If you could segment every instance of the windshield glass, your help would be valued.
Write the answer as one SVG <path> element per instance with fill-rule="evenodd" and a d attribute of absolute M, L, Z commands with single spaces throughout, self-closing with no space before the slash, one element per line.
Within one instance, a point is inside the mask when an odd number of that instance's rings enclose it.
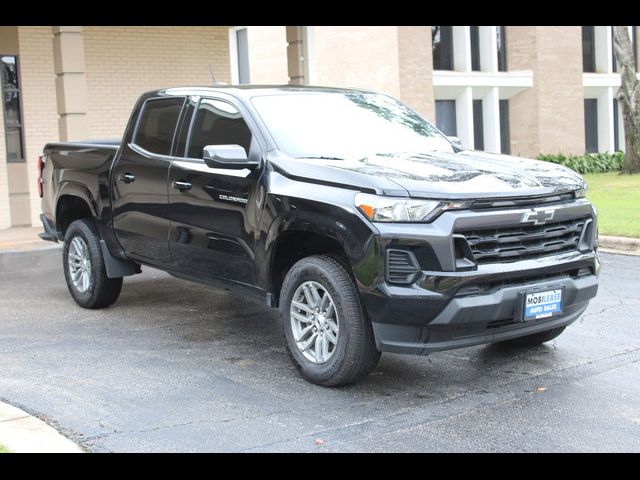
<path fill-rule="evenodd" d="M 292 94 L 256 96 L 252 98 L 252 103 L 272 134 L 279 149 L 296 158 L 355 159 L 373 155 L 392 155 L 400 153 L 421 153 L 433 151 L 453 152 L 452 146 L 434 126 L 424 120 L 405 105 L 385 95 L 359 92 L 303 92 Z"/>

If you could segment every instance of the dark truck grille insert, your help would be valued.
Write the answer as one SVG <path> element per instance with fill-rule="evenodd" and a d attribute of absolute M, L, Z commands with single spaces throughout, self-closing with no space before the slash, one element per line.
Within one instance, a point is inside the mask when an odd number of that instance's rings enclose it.
<path fill-rule="evenodd" d="M 419 270 L 419 267 L 416 259 L 412 252 L 403 250 L 393 249 L 388 249 L 386 256 L 386 272 L 387 280 L 392 283 L 407 284 L 412 282 Z"/>
<path fill-rule="evenodd" d="M 539 226 L 520 226 L 492 229 L 479 229 L 468 231 L 456 232 L 464 235 L 471 249 L 476 263 L 480 264 L 500 262 L 507 262 L 533 258 L 561 252 L 576 250 L 587 218 L 549 223 Z"/>

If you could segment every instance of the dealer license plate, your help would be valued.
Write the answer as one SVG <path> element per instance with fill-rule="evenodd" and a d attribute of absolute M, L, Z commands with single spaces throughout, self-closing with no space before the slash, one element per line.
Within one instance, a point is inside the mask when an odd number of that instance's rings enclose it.
<path fill-rule="evenodd" d="M 562 313 L 563 305 L 563 288 L 528 293 L 525 293 L 524 310 L 523 317 L 524 321 L 548 318 Z"/>

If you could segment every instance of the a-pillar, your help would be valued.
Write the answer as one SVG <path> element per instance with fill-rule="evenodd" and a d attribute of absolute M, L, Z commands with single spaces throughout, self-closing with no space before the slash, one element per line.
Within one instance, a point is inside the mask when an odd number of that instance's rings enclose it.
<path fill-rule="evenodd" d="M 88 135 L 88 127 L 86 118 L 87 106 L 87 90 L 85 70 L 84 48 L 82 26 L 53 26 L 54 39 L 53 46 L 57 104 L 59 119 L 59 133 L 61 141 L 74 141 L 86 139 Z"/>

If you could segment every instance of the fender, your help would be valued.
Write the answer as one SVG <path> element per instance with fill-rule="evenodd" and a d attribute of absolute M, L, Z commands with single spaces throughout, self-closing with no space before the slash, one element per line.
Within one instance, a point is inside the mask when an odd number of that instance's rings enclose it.
<path fill-rule="evenodd" d="M 268 293 L 273 290 L 271 283 L 271 275 L 279 242 L 288 232 L 308 232 L 324 236 L 336 241 L 344 252 L 355 274 L 358 270 L 361 263 L 370 257 L 366 254 L 370 248 L 374 232 L 346 202 L 327 203 L 323 201 L 320 208 L 318 199 L 295 197 L 288 197 L 269 195 L 268 200 L 272 207 L 278 210 L 278 214 L 273 216 L 273 222 L 266 228 L 265 251 L 265 264 L 264 271 L 259 273 Z M 323 190 L 330 187 L 306 184 L 307 192 L 311 189 Z M 348 195 L 347 202 L 353 203 L 349 193 Z M 337 197 L 328 195 L 323 198 L 335 198 Z"/>
<path fill-rule="evenodd" d="M 97 214 L 97 203 L 90 191 L 85 185 L 76 182 L 68 181 L 62 184 L 56 196 L 56 226 L 59 240 L 64 241 L 58 221 L 58 212 L 60 199 L 65 196 L 80 198 L 88 207 L 94 220 L 97 220 L 99 225 L 99 217 Z M 105 240 L 101 238 L 99 241 L 107 276 L 109 278 L 116 278 L 133 275 L 141 272 L 140 266 L 135 262 L 116 257 L 110 251 Z M 99 232 L 103 229 L 98 228 Z"/>
<path fill-rule="evenodd" d="M 98 205 L 96 200 L 87 186 L 83 185 L 82 183 L 71 181 L 65 181 L 60 186 L 57 192 L 55 201 L 56 207 L 55 211 L 56 213 L 55 223 L 59 230 L 58 219 L 58 212 L 60 199 L 64 196 L 73 196 L 82 199 L 88 206 L 94 219 L 98 219 L 99 217 L 97 213 L 98 209 Z"/>

